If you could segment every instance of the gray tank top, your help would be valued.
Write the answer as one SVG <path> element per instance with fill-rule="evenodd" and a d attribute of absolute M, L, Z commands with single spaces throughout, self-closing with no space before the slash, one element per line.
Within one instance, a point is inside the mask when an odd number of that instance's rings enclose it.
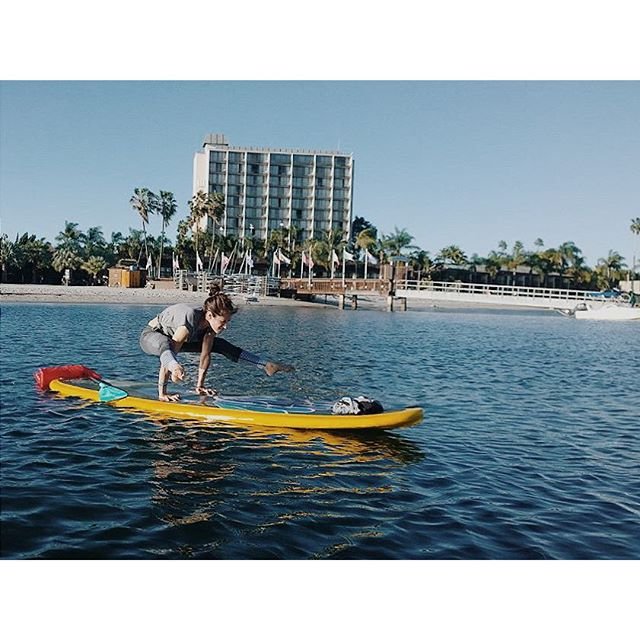
<path fill-rule="evenodd" d="M 199 341 L 206 332 L 206 330 L 197 329 L 203 315 L 203 309 L 183 303 L 179 303 L 165 308 L 150 324 L 153 328 L 172 338 L 177 329 L 181 326 L 185 326 L 189 332 L 189 336 L 187 342 Z"/>

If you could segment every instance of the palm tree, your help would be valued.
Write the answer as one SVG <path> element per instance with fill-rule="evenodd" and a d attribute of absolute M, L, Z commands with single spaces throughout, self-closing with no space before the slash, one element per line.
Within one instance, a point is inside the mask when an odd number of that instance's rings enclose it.
<path fill-rule="evenodd" d="M 374 228 L 368 227 L 361 230 L 356 237 L 355 246 L 362 250 L 368 251 L 371 247 L 375 245 L 377 241 L 376 236 L 376 232 Z"/>
<path fill-rule="evenodd" d="M 61 245 L 54 252 L 52 261 L 52 265 L 55 270 L 61 273 L 68 269 L 72 272 L 79 268 L 82 263 L 82 258 L 79 252 L 77 252 L 70 246 Z"/>
<path fill-rule="evenodd" d="M 158 277 L 160 276 L 165 238 L 165 229 L 168 224 L 177 211 L 177 205 L 173 192 L 160 190 L 159 195 L 159 203 L 158 212 L 162 219 L 162 226 L 158 266 Z"/>
<path fill-rule="evenodd" d="M 433 263 L 429 256 L 429 252 L 421 249 L 418 249 L 410 255 L 409 265 L 413 270 L 417 270 L 418 274 L 418 281 L 420 281 L 423 271 L 427 272 L 428 277 L 433 267 Z"/>
<path fill-rule="evenodd" d="M 106 258 L 109 264 L 115 264 L 120 258 L 124 256 L 123 250 L 124 238 L 123 233 L 118 231 L 116 232 L 112 232 L 110 241 L 107 245 L 105 258 Z"/>
<path fill-rule="evenodd" d="M 552 272 L 556 272 L 561 276 L 564 276 L 565 266 L 563 255 L 559 249 L 549 248 L 542 253 L 542 258 L 546 265 L 546 280 Z"/>
<path fill-rule="evenodd" d="M 345 234 L 341 229 L 330 229 L 329 231 L 325 231 L 322 238 L 318 240 L 315 250 L 318 257 L 317 262 L 331 272 L 332 264 L 332 255 L 334 251 L 340 257 L 343 249 L 346 245 Z"/>
<path fill-rule="evenodd" d="M 101 227 L 90 227 L 85 234 L 84 245 L 84 251 L 87 256 L 95 255 L 104 257 L 104 255 L 107 251 L 107 245 Z"/>
<path fill-rule="evenodd" d="M 524 244 L 520 241 L 516 241 L 510 254 L 507 255 L 504 260 L 504 264 L 512 273 L 512 286 L 515 286 L 516 282 L 516 276 L 518 267 L 526 263 L 527 258 L 524 249 Z"/>
<path fill-rule="evenodd" d="M 94 284 L 97 280 L 97 274 L 106 269 L 107 265 L 106 260 L 101 256 L 91 255 L 88 259 L 83 262 L 81 266 L 84 270 L 92 276 L 92 280 Z"/>
<path fill-rule="evenodd" d="M 142 239 L 142 231 L 137 229 L 129 228 L 129 236 L 125 237 L 122 241 L 120 248 L 123 254 L 129 258 L 135 260 L 137 255 L 139 260 L 146 238 Z"/>
<path fill-rule="evenodd" d="M 224 196 L 218 193 L 210 194 L 203 191 L 198 191 L 193 198 L 188 201 L 188 205 L 190 209 L 190 216 L 188 221 L 195 239 L 195 244 L 196 256 L 198 256 L 198 243 L 201 221 L 203 218 L 212 219 L 214 229 L 212 241 L 212 250 L 215 237 L 215 226 L 221 218 L 221 212 L 224 212 Z"/>
<path fill-rule="evenodd" d="M 498 256 L 504 259 L 507 255 L 507 250 L 508 246 L 506 241 L 502 240 L 500 240 L 498 244 L 498 251 L 494 253 Z"/>
<path fill-rule="evenodd" d="M 465 265 L 468 261 L 467 257 L 463 251 L 456 245 L 450 245 L 450 246 L 443 248 L 436 257 L 436 261 L 443 263 L 441 264 Z"/>
<path fill-rule="evenodd" d="M 57 271 L 62 272 L 68 269 L 72 272 L 78 268 L 82 261 L 82 245 L 86 238 L 85 234 L 80 231 L 78 223 L 65 221 L 65 229 L 56 236 L 57 246 L 53 256 L 52 263 L 53 268 Z"/>
<path fill-rule="evenodd" d="M 149 215 L 157 214 L 159 206 L 157 196 L 147 188 L 135 188 L 134 193 L 129 202 L 133 208 L 140 216 L 142 220 L 142 230 L 144 241 L 144 247 L 146 256 L 148 256 L 147 242 L 146 237 L 146 226 L 149 222 Z M 138 262 L 140 262 L 141 255 L 138 255 Z"/>
<path fill-rule="evenodd" d="M 621 271 L 626 265 L 624 262 L 624 258 L 618 253 L 616 251 L 610 250 L 606 258 L 600 258 L 598 262 L 601 272 L 605 275 L 608 287 L 610 288 L 614 287 L 619 279 L 621 279 Z"/>
<path fill-rule="evenodd" d="M 406 249 L 417 249 L 419 248 L 411 244 L 414 238 L 406 229 L 399 229 L 395 226 L 394 233 L 387 235 L 383 235 L 383 244 L 385 248 L 389 250 L 392 255 L 397 256 L 403 255 L 403 251 Z"/>
<path fill-rule="evenodd" d="M 637 217 L 631 220 L 630 229 L 633 234 L 640 237 L 640 217 Z M 636 268 L 637 244 L 637 237 L 636 240 L 636 250 L 634 251 L 633 262 L 633 277 L 635 280 Z"/>
<path fill-rule="evenodd" d="M 73 248 L 79 250 L 86 237 L 79 229 L 79 224 L 75 222 L 71 222 L 65 221 L 65 228 L 57 235 L 55 239 L 58 244 Z"/>
<path fill-rule="evenodd" d="M 7 234 L 3 234 L 0 238 L 0 261 L 2 272 L 2 283 L 6 282 L 8 269 L 13 260 L 14 250 L 14 245 L 9 239 Z"/>
<path fill-rule="evenodd" d="M 487 273 L 490 279 L 495 283 L 496 278 L 501 268 L 503 261 L 503 257 L 496 251 L 492 250 L 484 261 L 484 265 Z"/>

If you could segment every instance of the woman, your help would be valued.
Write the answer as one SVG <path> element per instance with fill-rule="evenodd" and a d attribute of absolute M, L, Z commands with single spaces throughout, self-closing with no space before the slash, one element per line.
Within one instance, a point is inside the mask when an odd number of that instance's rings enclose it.
<path fill-rule="evenodd" d="M 165 309 L 144 328 L 140 337 L 140 346 L 146 354 L 160 356 L 160 368 L 158 382 L 158 398 L 164 401 L 175 401 L 179 399 L 179 394 L 167 394 L 167 380 L 169 373 L 173 382 L 183 381 L 185 374 L 183 367 L 175 357 L 180 351 L 189 352 L 201 351 L 197 380 L 195 389 L 198 394 L 209 396 L 217 395 L 215 390 L 205 386 L 205 377 L 209 367 L 211 352 L 220 353 L 235 362 L 242 360 L 263 369 L 270 376 L 279 371 L 293 371 L 292 366 L 266 360 L 259 356 L 245 351 L 218 337 L 226 327 L 237 310 L 228 296 L 220 291 L 219 287 L 214 286 L 201 309 L 187 304 L 175 304 Z"/>

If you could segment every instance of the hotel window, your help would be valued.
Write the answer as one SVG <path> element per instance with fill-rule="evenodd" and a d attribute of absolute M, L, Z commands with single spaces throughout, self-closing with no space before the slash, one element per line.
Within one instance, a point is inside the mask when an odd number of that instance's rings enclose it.
<path fill-rule="evenodd" d="M 271 154 L 271 165 L 288 165 L 290 162 L 290 156 L 287 154 Z"/>
<path fill-rule="evenodd" d="M 313 156 L 309 155 L 301 155 L 297 154 L 293 156 L 293 163 L 294 167 L 302 167 L 306 166 L 311 167 L 313 166 Z"/>
<path fill-rule="evenodd" d="M 306 176 L 312 175 L 313 171 L 313 166 L 295 166 L 294 164 L 293 170 L 293 174 L 294 178 L 302 178 Z"/>

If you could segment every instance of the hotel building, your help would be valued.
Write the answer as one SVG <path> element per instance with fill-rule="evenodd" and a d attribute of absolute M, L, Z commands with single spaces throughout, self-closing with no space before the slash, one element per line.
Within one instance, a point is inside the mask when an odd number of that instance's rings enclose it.
<path fill-rule="evenodd" d="M 222 233 L 240 238 L 252 235 L 265 241 L 272 230 L 283 228 L 298 230 L 297 242 L 312 238 L 321 238 L 331 229 L 349 234 L 352 215 L 353 171 L 353 155 L 333 151 L 321 151 L 230 146 L 223 134 L 208 134 L 204 141 L 203 149 L 194 155 L 193 178 L 193 192 L 223 193 L 225 200 L 225 214 L 219 225 Z M 202 228 L 211 227 L 212 220 L 202 220 Z"/>

